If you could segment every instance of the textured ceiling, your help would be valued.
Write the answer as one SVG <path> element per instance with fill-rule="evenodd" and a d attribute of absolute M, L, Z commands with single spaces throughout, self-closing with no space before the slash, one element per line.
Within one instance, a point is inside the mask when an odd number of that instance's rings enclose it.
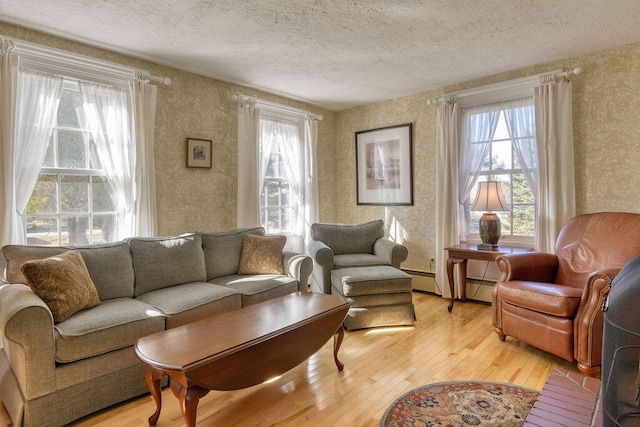
<path fill-rule="evenodd" d="M 640 2 L 636 0 L 387 0 L 96 0 L 0 0 L 0 20 L 153 61 L 187 71 L 276 93 L 336 111 L 355 106 L 415 93 L 474 78 L 640 41 Z"/>

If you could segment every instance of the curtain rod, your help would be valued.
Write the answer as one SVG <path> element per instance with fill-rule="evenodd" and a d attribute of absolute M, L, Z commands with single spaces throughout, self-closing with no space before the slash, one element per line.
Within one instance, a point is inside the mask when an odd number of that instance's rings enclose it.
<path fill-rule="evenodd" d="M 463 97 L 481 94 L 503 89 L 511 89 L 526 86 L 533 86 L 539 84 L 544 84 L 555 83 L 562 78 L 567 79 L 572 75 L 578 75 L 582 73 L 582 68 L 577 67 L 572 69 L 560 69 L 549 72 L 506 81 L 450 93 L 431 99 L 427 103 L 430 105 L 440 102 L 447 101 L 454 101 L 458 98 Z"/>
<path fill-rule="evenodd" d="M 323 116 L 312 113 L 308 111 L 280 104 L 273 102 L 260 99 L 253 97 L 240 94 L 236 94 L 232 96 L 235 101 L 246 102 L 252 105 L 269 107 L 269 108 L 283 112 L 292 114 L 301 115 L 311 120 L 323 120 Z"/>
<path fill-rule="evenodd" d="M 152 76 L 149 71 L 125 66 L 111 62 L 90 57 L 50 47 L 40 45 L 0 35 L 0 52 L 14 52 L 22 57 L 28 65 L 34 65 L 41 64 L 61 72 L 70 72 L 90 76 L 94 73 L 107 73 L 116 78 L 158 82 L 167 86 L 171 85 L 171 79 L 167 77 Z"/>

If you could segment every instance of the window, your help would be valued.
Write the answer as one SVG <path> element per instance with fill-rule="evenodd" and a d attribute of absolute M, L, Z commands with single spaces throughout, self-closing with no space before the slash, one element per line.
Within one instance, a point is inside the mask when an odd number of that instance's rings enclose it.
<path fill-rule="evenodd" d="M 26 208 L 26 217 L 27 243 L 43 245 L 79 245 L 113 241 L 118 239 L 116 204 L 112 197 L 106 174 L 97 152 L 96 146 L 87 125 L 87 120 L 77 82 L 67 80 L 64 83 L 53 131 L 39 176 Z"/>
<path fill-rule="evenodd" d="M 268 234 L 291 234 L 295 232 L 300 198 L 300 185 L 302 181 L 301 154 L 302 150 L 301 123 L 294 122 L 272 117 L 260 117 L 260 138 L 259 143 L 262 174 L 263 178 L 260 195 L 260 222 Z"/>
<path fill-rule="evenodd" d="M 516 105 L 509 102 L 471 108 L 463 112 L 463 135 L 471 135 L 464 141 L 478 147 L 476 152 L 483 152 L 477 177 L 477 181 L 499 181 L 507 202 L 511 206 L 511 211 L 498 212 L 502 225 L 502 241 L 519 242 L 533 242 L 536 229 L 536 200 L 531 186 L 533 178 L 527 178 L 527 170 L 531 170 L 529 151 L 535 152 L 535 127 L 534 110 L 532 98 L 518 101 Z M 476 196 L 477 185 L 474 185 L 464 205 L 467 213 L 469 237 L 478 238 L 478 221 L 483 212 L 469 211 L 469 206 Z M 492 114 L 491 118 L 477 116 Z"/>

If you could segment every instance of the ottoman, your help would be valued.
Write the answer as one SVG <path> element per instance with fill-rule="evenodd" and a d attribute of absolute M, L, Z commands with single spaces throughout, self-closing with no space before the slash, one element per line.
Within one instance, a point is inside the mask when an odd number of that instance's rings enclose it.
<path fill-rule="evenodd" d="M 415 313 L 412 301 L 412 284 L 410 275 L 390 266 L 368 266 L 364 267 L 355 267 L 333 270 L 331 274 L 332 294 L 343 299 L 352 304 L 345 320 L 346 329 L 351 330 L 383 326 L 391 326 L 412 325 L 415 320 Z"/>

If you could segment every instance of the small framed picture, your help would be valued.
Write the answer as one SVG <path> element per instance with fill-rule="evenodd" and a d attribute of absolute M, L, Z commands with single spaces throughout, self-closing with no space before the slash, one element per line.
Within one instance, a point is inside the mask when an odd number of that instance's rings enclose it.
<path fill-rule="evenodd" d="M 186 138 L 186 167 L 195 168 L 212 168 L 212 140 L 204 140 L 202 139 Z"/>
<path fill-rule="evenodd" d="M 412 142 L 412 123 L 356 132 L 356 176 L 357 205 L 413 205 Z"/>

